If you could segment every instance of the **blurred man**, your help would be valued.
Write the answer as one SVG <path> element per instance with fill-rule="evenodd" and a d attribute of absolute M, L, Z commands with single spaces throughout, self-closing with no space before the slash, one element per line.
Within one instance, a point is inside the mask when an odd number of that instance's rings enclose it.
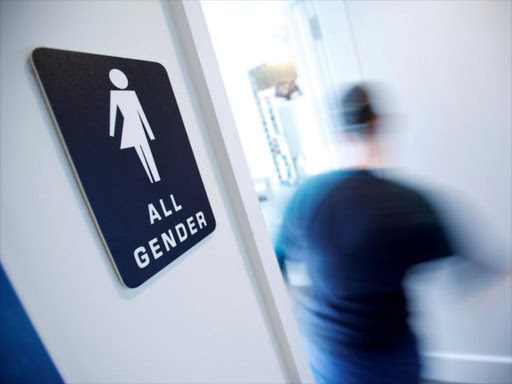
<path fill-rule="evenodd" d="M 416 343 L 407 321 L 407 305 L 401 282 L 408 268 L 420 262 L 451 255 L 451 248 L 437 215 L 423 196 L 410 188 L 377 176 L 378 170 L 380 116 L 376 112 L 368 90 L 363 84 L 351 88 L 343 98 L 344 128 L 339 134 L 358 149 L 360 157 L 351 169 L 339 170 L 316 176 L 301 185 L 286 210 L 283 225 L 275 248 L 281 265 L 291 262 L 304 263 L 311 282 L 305 289 L 295 290 L 297 316 L 315 378 L 320 383 L 368 384 L 373 383 L 406 384 L 419 382 L 420 365 Z"/>

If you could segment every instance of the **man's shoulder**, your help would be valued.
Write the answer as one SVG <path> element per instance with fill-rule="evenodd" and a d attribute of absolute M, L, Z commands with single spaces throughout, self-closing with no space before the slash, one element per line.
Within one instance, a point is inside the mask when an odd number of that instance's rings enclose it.
<path fill-rule="evenodd" d="M 331 187 L 335 187 L 350 175 L 352 171 L 344 170 L 335 170 L 311 176 L 306 179 L 300 184 L 298 188 L 298 192 L 303 191 L 313 191 L 319 189 L 323 189 Z"/>
<path fill-rule="evenodd" d="M 323 210 L 338 210 L 362 208 L 369 209 L 377 205 L 380 211 L 387 209 L 403 209 L 408 210 L 429 209 L 430 205 L 428 200 L 420 188 L 392 177 L 388 177 L 385 173 L 379 170 L 365 170 L 347 171 L 339 173 L 320 175 L 311 180 L 303 189 L 313 191 L 322 191 L 318 193 L 308 193 L 318 197 Z"/>
<path fill-rule="evenodd" d="M 308 177 L 301 182 L 289 202 L 288 201 L 286 212 L 293 215 L 300 214 L 302 218 L 306 218 L 325 198 L 344 178 L 346 176 L 344 171 L 332 171 Z"/>
<path fill-rule="evenodd" d="M 379 179 L 380 183 L 380 187 L 388 193 L 392 195 L 397 198 L 410 199 L 414 200 L 417 202 L 427 203 L 427 199 L 424 192 L 421 188 L 405 181 L 401 180 L 397 180 L 393 178 L 389 178 L 385 177 Z"/>

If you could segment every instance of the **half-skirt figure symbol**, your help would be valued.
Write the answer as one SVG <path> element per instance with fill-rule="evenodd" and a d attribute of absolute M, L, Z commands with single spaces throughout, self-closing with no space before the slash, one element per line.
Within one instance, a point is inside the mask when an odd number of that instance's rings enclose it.
<path fill-rule="evenodd" d="M 110 136 L 114 138 L 117 111 L 118 107 L 123 117 L 120 149 L 135 148 L 139 158 L 151 183 L 160 181 L 160 176 L 151 151 L 147 137 L 148 135 L 151 140 L 155 140 L 155 138 L 135 91 L 131 90 L 125 90 L 128 85 L 128 80 L 125 74 L 118 69 L 110 69 L 109 77 L 113 85 L 121 90 L 112 90 L 110 93 Z"/>

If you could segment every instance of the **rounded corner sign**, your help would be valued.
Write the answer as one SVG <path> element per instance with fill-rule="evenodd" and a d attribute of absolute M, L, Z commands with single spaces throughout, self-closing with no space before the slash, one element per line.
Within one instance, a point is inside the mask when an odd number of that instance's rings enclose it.
<path fill-rule="evenodd" d="M 142 284 L 215 230 L 215 220 L 174 95 L 172 87 L 165 68 L 160 63 L 45 48 L 36 48 L 31 57 L 33 66 L 82 190 L 120 278 L 127 287 L 134 288 Z"/>

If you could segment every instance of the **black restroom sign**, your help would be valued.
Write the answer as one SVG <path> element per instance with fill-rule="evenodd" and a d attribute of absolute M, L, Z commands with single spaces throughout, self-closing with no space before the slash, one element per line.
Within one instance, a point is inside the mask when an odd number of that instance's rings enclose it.
<path fill-rule="evenodd" d="M 125 285 L 132 288 L 137 287 L 213 232 L 216 224 L 166 70 L 160 63 L 45 48 L 38 48 L 32 52 L 32 63 L 80 185 L 118 274 Z"/>

